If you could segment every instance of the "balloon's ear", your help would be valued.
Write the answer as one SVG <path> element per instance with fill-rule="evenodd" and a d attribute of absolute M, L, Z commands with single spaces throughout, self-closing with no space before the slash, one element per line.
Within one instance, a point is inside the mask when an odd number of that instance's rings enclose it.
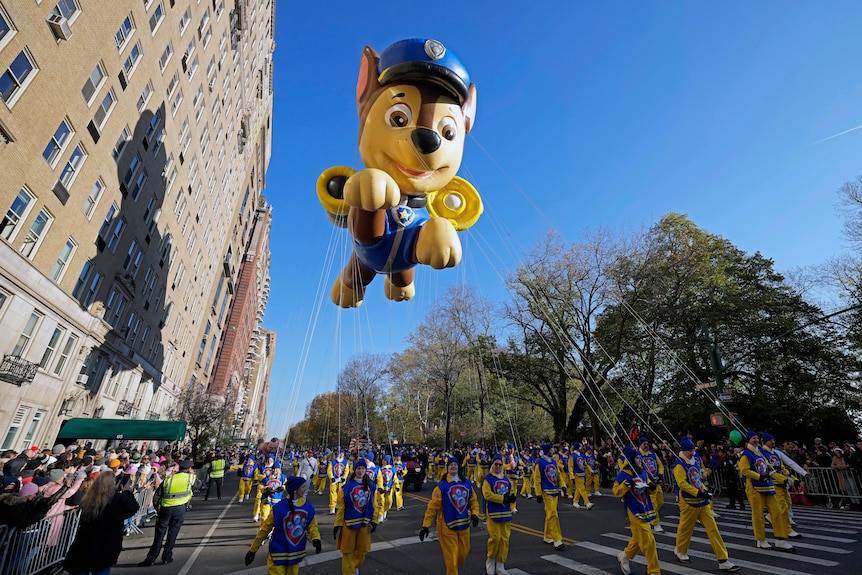
<path fill-rule="evenodd" d="M 370 95 L 380 87 L 377 79 L 379 56 L 371 47 L 366 46 L 363 51 L 358 79 L 356 89 L 356 96 L 358 108 L 361 110 L 364 106 Z"/>
<path fill-rule="evenodd" d="M 465 119 L 465 127 L 468 134 L 475 122 L 477 95 L 476 85 L 471 83 L 468 89 L 468 95 L 462 107 Z"/>

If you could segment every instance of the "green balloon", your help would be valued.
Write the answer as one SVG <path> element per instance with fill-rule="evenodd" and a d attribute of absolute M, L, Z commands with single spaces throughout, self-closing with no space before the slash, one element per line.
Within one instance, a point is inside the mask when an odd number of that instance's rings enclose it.
<path fill-rule="evenodd" d="M 730 439 L 733 444 L 738 444 L 742 441 L 743 437 L 740 431 L 736 430 L 732 430 L 729 435 Z"/>

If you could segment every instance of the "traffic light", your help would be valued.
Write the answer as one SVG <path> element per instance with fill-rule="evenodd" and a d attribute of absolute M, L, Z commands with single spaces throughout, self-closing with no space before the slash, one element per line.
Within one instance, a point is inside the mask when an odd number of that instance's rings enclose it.
<path fill-rule="evenodd" d="M 724 414 L 720 412 L 710 414 L 710 421 L 712 426 L 725 426 L 726 424 Z"/>

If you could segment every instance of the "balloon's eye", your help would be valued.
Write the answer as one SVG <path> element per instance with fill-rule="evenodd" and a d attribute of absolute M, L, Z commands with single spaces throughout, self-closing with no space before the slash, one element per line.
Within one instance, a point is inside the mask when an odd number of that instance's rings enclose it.
<path fill-rule="evenodd" d="M 400 103 L 392 106 L 386 113 L 386 117 L 390 125 L 398 128 L 407 126 L 412 120 L 412 113 L 409 107 L 406 104 Z"/>
<path fill-rule="evenodd" d="M 455 122 L 453 118 L 447 116 L 441 119 L 438 125 L 438 130 L 442 137 L 450 141 L 454 140 L 457 136 L 457 127 Z"/>

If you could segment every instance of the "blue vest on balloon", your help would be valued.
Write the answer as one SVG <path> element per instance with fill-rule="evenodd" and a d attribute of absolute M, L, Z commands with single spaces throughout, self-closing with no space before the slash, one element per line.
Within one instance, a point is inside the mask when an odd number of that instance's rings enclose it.
<path fill-rule="evenodd" d="M 306 499 L 302 505 L 295 505 L 293 511 L 290 510 L 290 504 L 289 500 L 283 500 L 273 507 L 274 526 L 269 551 L 273 564 L 278 565 L 293 565 L 301 562 L 306 555 L 306 530 L 314 518 L 315 512 L 313 505 Z"/>
<path fill-rule="evenodd" d="M 343 490 L 344 512 L 344 524 L 347 528 L 356 529 L 366 526 L 374 519 L 374 503 L 375 487 L 372 482 L 370 488 L 366 488 L 363 483 L 354 479 L 350 479 L 344 486 Z"/>
<path fill-rule="evenodd" d="M 470 520 L 470 499 L 473 495 L 472 487 L 472 483 L 468 481 L 449 482 L 448 477 L 441 480 L 438 484 L 443 502 L 442 507 L 443 520 L 450 529 L 457 531 L 465 529 L 469 526 Z"/>
<path fill-rule="evenodd" d="M 646 473 L 642 470 L 640 474 L 636 474 L 628 467 L 619 472 L 615 479 L 616 482 L 622 483 L 628 480 L 633 480 L 636 485 L 624 495 L 623 501 L 629 511 L 637 518 L 644 522 L 651 522 L 657 518 L 657 513 L 654 508 L 647 487 L 648 481 Z"/>
<path fill-rule="evenodd" d="M 544 457 L 540 457 L 537 462 L 540 475 L 541 487 L 544 496 L 559 496 L 560 492 L 559 483 L 558 471 L 556 463 L 552 460 L 548 462 Z"/>
<path fill-rule="evenodd" d="M 692 459 L 692 463 L 687 463 L 682 457 L 677 457 L 674 463 L 674 467 L 681 466 L 685 472 L 688 483 L 700 491 L 706 490 L 702 479 L 699 461 Z M 707 505 L 709 500 L 700 496 L 687 493 L 684 489 L 679 489 L 680 496 L 685 499 L 688 504 L 692 507 L 701 507 Z"/>
<path fill-rule="evenodd" d="M 748 459 L 751 470 L 764 475 L 768 474 L 769 470 L 769 466 L 767 461 L 762 452 L 756 453 L 750 450 L 747 445 L 742 454 Z M 752 487 L 758 492 L 764 495 L 773 495 L 776 493 L 771 478 L 768 477 L 764 480 L 745 478 L 750 482 Z"/>
<path fill-rule="evenodd" d="M 512 517 L 512 513 L 511 504 L 495 503 L 488 501 L 486 503 L 488 517 L 493 520 L 499 522 L 511 521 Z M 495 494 L 502 495 L 508 495 L 512 490 L 512 483 L 505 475 L 501 478 L 497 477 L 492 474 L 487 474 L 484 481 L 487 482 Z"/>
<path fill-rule="evenodd" d="M 397 206 L 386 211 L 385 230 L 383 235 L 378 242 L 370 246 L 364 246 L 354 239 L 354 252 L 359 260 L 366 268 L 381 273 L 395 273 L 407 270 L 417 265 L 412 260 L 412 253 L 416 237 L 430 216 L 405 206 Z"/>

